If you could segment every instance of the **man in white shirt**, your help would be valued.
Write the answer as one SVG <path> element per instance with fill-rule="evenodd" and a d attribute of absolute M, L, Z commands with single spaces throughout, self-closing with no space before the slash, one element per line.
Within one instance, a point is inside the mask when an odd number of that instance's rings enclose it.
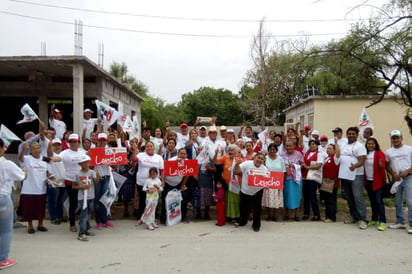
<path fill-rule="evenodd" d="M 338 141 L 339 148 L 342 149 L 343 146 L 348 143 L 348 139 L 344 137 L 343 136 L 343 132 L 341 128 L 340 127 L 336 127 L 336 128 L 332 130 L 334 137 L 337 137 Z M 335 138 L 329 138 L 330 144 L 334 144 L 334 142 Z"/>
<path fill-rule="evenodd" d="M 90 139 L 90 135 L 94 130 L 94 128 L 97 123 L 98 119 L 96 118 L 91 118 L 93 113 L 93 112 L 91 109 L 87 108 L 84 110 L 83 121 L 83 129 L 85 129 L 85 138 Z"/>
<path fill-rule="evenodd" d="M 359 132 L 358 127 L 349 127 L 346 132 L 348 143 L 343 146 L 339 146 L 341 150 L 339 174 L 338 176 L 341 181 L 342 189 L 345 194 L 350 211 L 351 218 L 345 221 L 345 223 L 353 223 L 357 221 L 360 229 L 367 229 L 366 206 L 363 194 L 364 174 L 364 169 L 363 165 L 365 161 L 367 152 L 365 146 L 357 141 Z"/>
<path fill-rule="evenodd" d="M 201 144 L 206 140 L 207 136 L 207 127 L 203 125 L 199 128 L 199 136 L 197 138 L 198 142 Z"/>
<path fill-rule="evenodd" d="M 62 140 L 64 139 L 64 133 L 66 132 L 66 128 L 67 128 L 65 123 L 63 120 L 63 115 L 62 111 L 56 108 L 55 107 L 54 103 L 51 107 L 50 115 L 49 119 L 49 123 L 52 128 L 54 128 L 54 129 L 56 133 L 56 137 Z"/>
<path fill-rule="evenodd" d="M 401 228 L 405 228 L 403 205 L 403 194 L 405 191 L 408 208 L 408 220 L 409 222 L 408 233 L 412 235 L 412 230 L 410 226 L 412 225 L 412 151 L 412 147 L 402 144 L 402 133 L 398 130 L 393 130 L 390 135 L 392 147 L 385 151 L 387 169 L 391 174 L 393 181 L 400 183 L 395 194 L 396 208 L 396 224 L 389 225 L 389 228 L 396 229 Z"/>
<path fill-rule="evenodd" d="M 177 132 L 177 140 L 176 149 L 184 148 L 186 143 L 189 139 L 188 129 L 188 125 L 186 123 L 182 123 L 180 126 L 180 132 Z"/>

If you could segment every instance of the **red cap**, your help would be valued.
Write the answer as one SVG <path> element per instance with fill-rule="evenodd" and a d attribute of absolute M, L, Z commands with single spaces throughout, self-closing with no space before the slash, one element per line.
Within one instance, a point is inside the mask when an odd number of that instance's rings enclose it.
<path fill-rule="evenodd" d="M 184 127 L 188 127 L 188 124 L 186 123 L 182 123 L 181 125 L 180 123 L 180 128 Z"/>
<path fill-rule="evenodd" d="M 319 140 L 324 140 L 324 139 L 328 140 L 328 137 L 324 135 L 320 137 Z"/>
<path fill-rule="evenodd" d="M 311 127 L 307 125 L 307 126 L 304 127 L 304 129 L 311 130 Z"/>

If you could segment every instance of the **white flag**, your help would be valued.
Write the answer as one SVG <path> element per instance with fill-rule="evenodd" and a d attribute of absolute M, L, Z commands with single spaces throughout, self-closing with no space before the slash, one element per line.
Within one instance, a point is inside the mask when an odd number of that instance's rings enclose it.
<path fill-rule="evenodd" d="M 0 138 L 3 139 L 4 142 L 6 147 L 10 145 L 13 141 L 13 140 L 17 140 L 22 141 L 19 137 L 16 136 L 13 132 L 8 129 L 5 125 L 1 124 L 0 129 Z"/>
<path fill-rule="evenodd" d="M 365 141 L 363 137 L 363 132 L 365 128 L 369 128 L 374 129 L 374 126 L 372 121 L 368 113 L 367 112 L 365 107 L 364 107 L 360 115 L 358 123 L 359 133 L 359 134 L 362 140 Z"/>
<path fill-rule="evenodd" d="M 109 106 L 104 103 L 99 101 L 100 100 L 96 100 L 97 112 L 97 117 L 100 118 L 105 125 L 110 126 L 115 122 L 117 121 L 117 117 L 119 116 L 119 112 L 112 107 Z"/>
<path fill-rule="evenodd" d="M 124 132 L 128 132 L 130 134 L 132 132 L 133 128 L 133 123 L 130 117 L 131 116 L 126 116 L 126 118 L 125 122 L 124 122 L 122 127 Z"/>
<path fill-rule="evenodd" d="M 123 127 L 124 123 L 125 123 L 127 118 L 125 114 L 124 116 L 124 112 L 123 110 L 124 106 L 122 102 L 119 101 L 118 106 L 118 110 L 119 114 L 117 119 L 117 123 L 121 126 Z"/>
<path fill-rule="evenodd" d="M 132 125 L 132 131 L 130 133 L 130 137 L 129 139 L 135 138 L 139 138 L 140 127 L 140 123 L 137 117 L 138 116 L 133 116 Z"/>
<path fill-rule="evenodd" d="M 38 115 L 34 112 L 30 106 L 26 103 L 21 109 L 21 112 L 23 115 L 24 116 L 22 120 L 18 121 L 17 124 L 25 123 L 29 122 L 33 122 L 34 120 L 38 119 Z"/>

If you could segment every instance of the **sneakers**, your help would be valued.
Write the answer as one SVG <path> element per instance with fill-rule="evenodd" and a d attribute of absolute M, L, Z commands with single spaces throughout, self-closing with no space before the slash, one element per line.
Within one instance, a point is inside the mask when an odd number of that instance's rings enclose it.
<path fill-rule="evenodd" d="M 76 226 L 71 226 L 70 229 L 71 232 L 77 232 L 77 230 Z"/>
<path fill-rule="evenodd" d="M 398 223 L 394 223 L 396 224 L 390 224 L 388 227 L 391 229 L 405 229 L 406 227 L 406 225 L 404 224 Z"/>
<path fill-rule="evenodd" d="M 86 235 L 87 234 L 82 234 L 78 236 L 78 240 L 83 241 L 88 241 L 88 239 Z"/>
<path fill-rule="evenodd" d="M 322 221 L 325 223 L 331 223 L 335 222 L 331 219 L 327 218 Z"/>
<path fill-rule="evenodd" d="M 374 220 L 368 222 L 368 226 L 374 226 L 379 224 L 378 221 L 372 221 Z"/>
<path fill-rule="evenodd" d="M 87 236 L 95 236 L 95 233 L 93 232 L 88 231 L 84 234 Z"/>
<path fill-rule="evenodd" d="M 4 269 L 14 265 L 16 264 L 16 261 L 14 260 L 9 259 L 5 259 L 5 260 L 0 262 L 0 269 Z"/>
<path fill-rule="evenodd" d="M 367 229 L 368 227 L 368 225 L 365 221 L 361 220 L 358 222 L 359 228 L 360 229 Z"/>
<path fill-rule="evenodd" d="M 155 229 L 152 224 L 148 224 L 150 225 L 147 225 L 147 229 L 151 231 L 153 231 Z"/>
<path fill-rule="evenodd" d="M 104 225 L 107 227 L 113 227 L 114 226 L 113 223 L 112 223 L 109 221 L 107 221 Z"/>
<path fill-rule="evenodd" d="M 344 220 L 344 224 L 353 224 L 357 221 L 353 218 L 351 217 L 348 217 L 348 218 Z"/>
<path fill-rule="evenodd" d="M 155 228 L 159 228 L 159 226 L 155 223 L 150 224 Z"/>
<path fill-rule="evenodd" d="M 382 222 L 380 222 L 377 229 L 379 231 L 384 231 L 386 228 L 386 224 Z"/>
<path fill-rule="evenodd" d="M 103 229 L 103 224 L 102 223 L 98 223 L 96 226 L 96 229 L 100 230 Z"/>

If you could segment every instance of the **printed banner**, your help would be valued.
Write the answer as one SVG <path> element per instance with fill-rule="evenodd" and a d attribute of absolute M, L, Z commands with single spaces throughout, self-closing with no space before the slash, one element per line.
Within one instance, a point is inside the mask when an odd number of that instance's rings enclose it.
<path fill-rule="evenodd" d="M 27 103 L 26 103 L 20 110 L 23 115 L 23 119 L 17 122 L 17 124 L 32 122 L 37 119 L 38 119 L 38 116 Z"/>
<path fill-rule="evenodd" d="M 364 137 L 363 136 L 363 132 L 365 128 L 369 128 L 374 129 L 374 125 L 369 115 L 366 110 L 366 108 L 363 108 L 359 118 L 358 125 L 359 131 L 359 135 L 364 142 L 366 141 Z"/>
<path fill-rule="evenodd" d="M 119 117 L 119 112 L 112 107 L 111 107 L 104 103 L 98 100 L 95 101 L 97 108 L 97 117 L 101 119 L 103 123 L 104 124 L 110 126 L 117 121 L 118 115 Z"/>
<path fill-rule="evenodd" d="M 271 171 L 259 169 L 250 169 L 248 176 L 248 185 L 250 186 L 266 188 L 277 189 L 282 190 L 284 186 L 284 173 L 282 172 Z"/>
<path fill-rule="evenodd" d="M 22 141 L 20 138 L 15 135 L 12 131 L 8 129 L 5 125 L 1 124 L 0 129 L 0 138 L 3 139 L 5 146 L 7 147 L 15 140 Z"/>
<path fill-rule="evenodd" d="M 128 160 L 127 159 L 127 152 L 126 148 L 122 147 L 120 148 L 116 148 L 112 147 L 114 148 L 90 148 L 89 151 L 91 160 L 90 163 L 91 166 L 114 165 L 122 165 L 127 164 Z"/>
<path fill-rule="evenodd" d="M 198 161 L 196 160 L 185 160 L 182 162 L 180 162 L 176 160 L 171 160 L 173 161 L 164 161 L 164 176 L 194 176 L 198 175 Z"/>

